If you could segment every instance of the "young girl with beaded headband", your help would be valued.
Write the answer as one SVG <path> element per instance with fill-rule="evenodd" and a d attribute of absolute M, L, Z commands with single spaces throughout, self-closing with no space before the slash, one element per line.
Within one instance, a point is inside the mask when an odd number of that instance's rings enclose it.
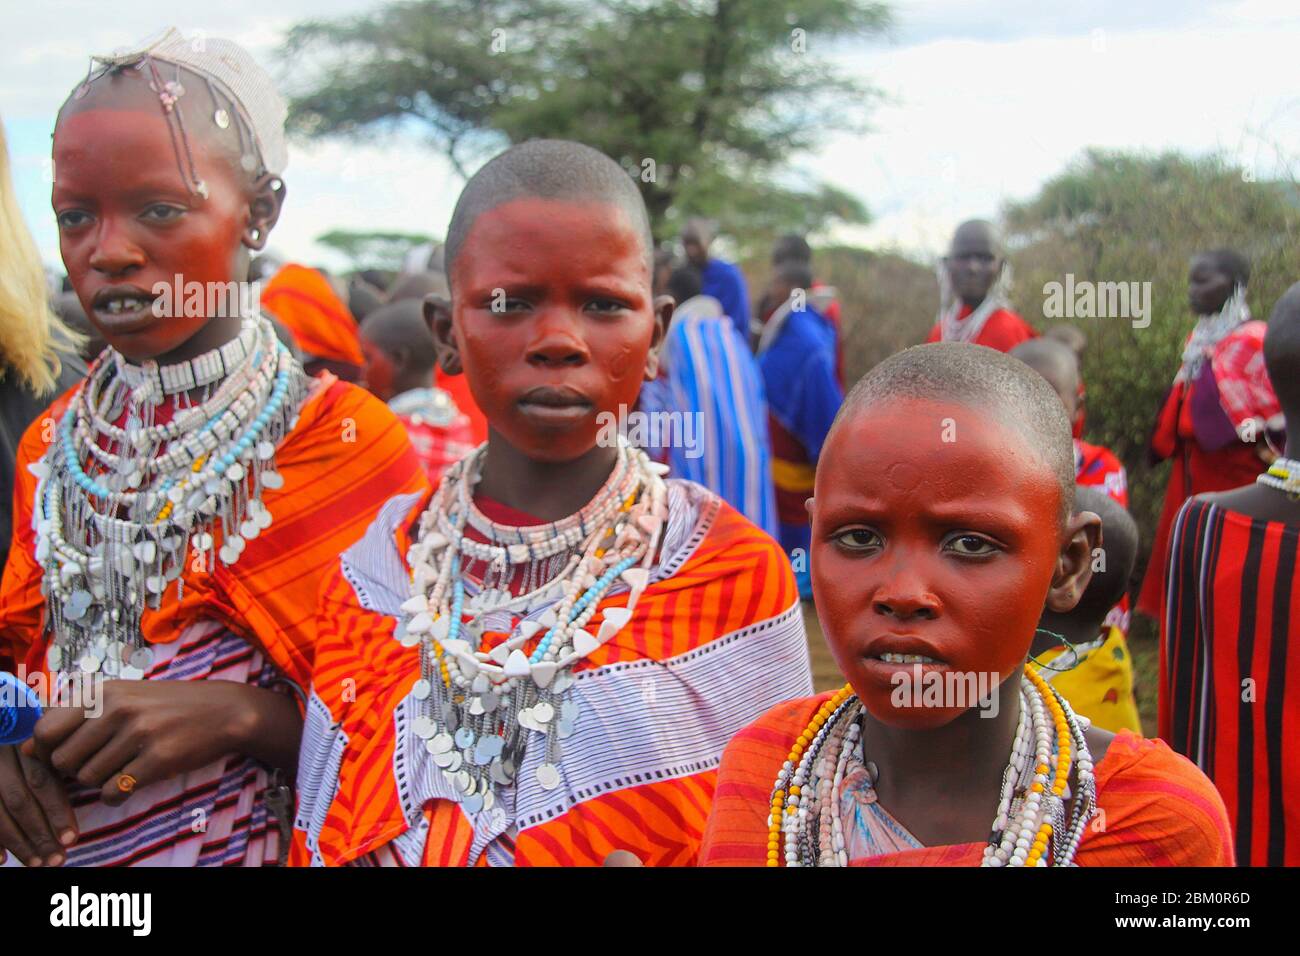
<path fill-rule="evenodd" d="M 600 865 L 619 850 L 651 865 L 690 865 L 697 857 L 721 752 L 731 735 L 772 704 L 811 688 L 802 618 L 791 572 L 777 544 L 704 487 L 670 479 L 638 449 L 602 438 L 601 414 L 624 415 L 656 368 L 656 353 L 673 300 L 651 295 L 652 243 L 645 206 L 632 178 L 613 161 L 580 143 L 541 140 L 516 146 L 489 162 L 468 182 L 453 215 L 446 249 L 452 302 L 425 300 L 444 370 L 464 374 L 490 425 L 489 440 L 448 472 L 434 494 L 395 496 L 322 588 L 319 646 L 299 768 L 300 796 L 293 860 L 306 864 L 505 865 Z"/>
<path fill-rule="evenodd" d="M 302 721 L 291 685 L 305 685 L 313 655 L 315 597 L 321 572 L 356 538 L 386 497 L 424 485 L 400 424 L 379 401 L 326 375 L 309 379 L 255 308 L 256 297 L 231 294 L 246 277 L 249 252 L 263 247 L 284 200 L 284 104 L 256 63 L 236 44 L 214 39 L 191 42 L 174 31 L 137 53 L 98 59 L 59 113 L 54 135 L 54 205 L 65 266 L 86 314 L 109 344 L 82 381 L 26 432 L 19 451 L 13 548 L 0 592 L 0 656 L 17 661 L 22 675 L 47 679 L 56 701 L 83 705 L 48 707 L 31 741 L 0 749 L 0 849 L 27 865 L 217 865 L 274 863 L 286 846 L 281 833 L 292 807 L 288 786 L 271 783 L 270 768 L 292 772 Z M 168 304 L 161 290 L 196 286 L 207 293 Z"/>
<path fill-rule="evenodd" d="M 859 865 L 1223 865 L 1233 860 L 1223 803 L 1202 773 L 1159 741 L 1094 729 L 1025 661 L 1044 606 L 1060 613 L 1073 607 L 1088 581 L 1100 523 L 1095 513 L 1075 513 L 1071 424 L 1048 382 L 1019 361 L 980 345 L 938 343 L 911 348 L 881 363 L 852 390 L 824 448 L 812 501 L 812 579 L 826 639 L 848 683 L 841 691 L 781 704 L 742 732 L 726 749 L 702 857 L 707 865 L 830 866 Z"/>

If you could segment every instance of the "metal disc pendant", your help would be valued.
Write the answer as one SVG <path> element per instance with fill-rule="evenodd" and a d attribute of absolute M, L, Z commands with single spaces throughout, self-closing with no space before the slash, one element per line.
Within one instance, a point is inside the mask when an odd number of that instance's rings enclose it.
<path fill-rule="evenodd" d="M 426 740 L 434 736 L 436 729 L 434 722 L 429 716 L 422 715 L 415 718 L 412 724 L 412 731 L 416 736 Z"/>
<path fill-rule="evenodd" d="M 555 789 L 559 785 L 561 778 L 559 770 L 554 764 L 548 763 L 543 763 L 536 771 L 537 780 L 544 790 L 550 791 Z"/>
<path fill-rule="evenodd" d="M 429 680 L 421 678 L 414 685 L 411 692 L 412 697 L 418 700 L 425 700 L 431 695 L 432 689 L 432 685 Z"/>
<path fill-rule="evenodd" d="M 464 811 L 470 814 L 476 814 L 483 808 L 484 802 L 484 797 L 475 793 L 466 796 L 461 805 Z"/>
<path fill-rule="evenodd" d="M 489 734 L 480 738 L 475 747 L 475 762 L 481 765 L 485 765 L 501 754 L 504 748 L 504 741 L 501 737 Z"/>
<path fill-rule="evenodd" d="M 130 657 L 130 665 L 142 671 L 147 671 L 153 662 L 153 653 L 149 648 L 141 647 L 133 651 Z"/>
<path fill-rule="evenodd" d="M 473 746 L 476 739 L 476 735 L 472 730 L 467 727 L 461 727 L 455 734 L 454 739 L 457 746 L 462 749 L 467 749 Z"/>
<path fill-rule="evenodd" d="M 58 671 L 62 669 L 63 661 L 63 650 L 60 645 L 54 644 L 49 647 L 47 654 L 47 666 L 53 671 Z"/>

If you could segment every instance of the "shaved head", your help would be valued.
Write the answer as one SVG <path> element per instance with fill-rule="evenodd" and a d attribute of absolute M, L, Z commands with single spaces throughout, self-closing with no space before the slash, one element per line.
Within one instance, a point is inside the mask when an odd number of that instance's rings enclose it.
<path fill-rule="evenodd" d="M 1077 357 L 1081 357 L 1086 348 L 1087 338 L 1085 334 L 1074 325 L 1066 324 L 1058 324 L 1047 329 L 1044 333 L 1044 337 L 1055 339 L 1062 342 L 1071 348 Z"/>
<path fill-rule="evenodd" d="M 688 220 L 681 230 L 680 237 L 684 239 L 693 239 L 698 241 L 706 247 L 710 245 L 715 236 L 714 224 L 707 219 L 696 217 Z"/>
<path fill-rule="evenodd" d="M 772 260 L 773 265 L 779 265 L 788 261 L 811 263 L 812 259 L 812 250 L 808 242 L 802 235 L 792 233 L 780 236 L 773 245 Z"/>
<path fill-rule="evenodd" d="M 1090 625 L 1100 626 L 1109 612 L 1125 594 L 1138 557 L 1139 533 L 1135 522 L 1127 510 L 1107 494 L 1093 487 L 1079 486 L 1076 490 L 1074 509 L 1076 513 L 1086 511 L 1096 513 L 1102 519 L 1102 548 L 1104 556 L 1104 569 L 1095 570 L 1079 602 L 1070 614 Z"/>
<path fill-rule="evenodd" d="M 854 386 L 843 403 L 832 430 L 843 420 L 879 405 L 902 399 L 915 399 L 954 403 L 994 415 L 999 422 L 1021 434 L 1034 454 L 1051 469 L 1062 491 L 1064 521 L 1073 506 L 1075 483 L 1074 450 L 1070 423 L 1062 403 L 1047 381 L 1023 362 L 988 347 L 961 343 L 932 343 L 907 349 L 881 362 Z"/>
<path fill-rule="evenodd" d="M 406 359 L 404 365 L 407 369 L 432 372 L 437 358 L 433 338 L 424 317 L 421 299 L 410 298 L 385 305 L 368 315 L 359 328 L 361 336 L 391 356 L 405 355 Z"/>
<path fill-rule="evenodd" d="M 623 211 L 634 230 L 641 234 L 648 268 L 653 273 L 654 245 L 649 218 L 642 195 L 631 176 L 609 157 L 585 144 L 564 140 L 532 140 L 511 147 L 487 163 L 469 179 L 458 200 L 450 223 L 445 249 L 445 266 L 449 284 L 454 272 L 453 265 L 475 222 L 479 216 L 507 202 L 528 197 L 566 202 L 607 204 Z"/>
<path fill-rule="evenodd" d="M 1079 383 L 1079 372 L 1076 354 L 1068 345 L 1056 339 L 1041 337 L 1028 340 L 1015 347 L 1009 354 L 1032 368 L 1048 381 L 1059 396 L 1075 396 Z"/>
<path fill-rule="evenodd" d="M 974 251 L 988 251 L 997 257 L 1001 258 L 1003 248 L 1000 234 L 997 228 L 989 221 L 976 219 L 964 222 L 958 226 L 953 235 L 949 252 L 949 256 L 958 256 Z"/>
<path fill-rule="evenodd" d="M 445 299 L 451 294 L 445 276 L 430 272 L 418 272 L 402 276 L 395 282 L 388 296 L 388 302 L 393 303 L 408 299 L 422 302 L 428 295 L 435 295 Z"/>
<path fill-rule="evenodd" d="M 1281 405 L 1292 436 L 1300 431 L 1300 281 L 1290 287 L 1279 299 L 1271 312 L 1263 348 L 1268 376 Z M 1288 446 L 1288 451 L 1293 457 L 1297 450 Z"/>

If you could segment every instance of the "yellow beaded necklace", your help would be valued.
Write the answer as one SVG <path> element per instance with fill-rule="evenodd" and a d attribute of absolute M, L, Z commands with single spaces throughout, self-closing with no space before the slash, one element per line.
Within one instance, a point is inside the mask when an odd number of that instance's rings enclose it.
<path fill-rule="evenodd" d="M 1045 709 L 1055 732 L 1055 755 L 1040 748 L 1037 754 L 1029 753 L 1030 727 L 1022 713 L 1021 733 L 1027 735 L 1023 760 L 1034 762 L 1031 782 L 1021 795 L 1020 815 L 1013 821 L 1008 820 L 1018 773 L 1015 748 L 1007 774 L 1001 809 L 982 865 L 1045 866 L 1050 855 L 1058 866 L 1071 864 L 1085 825 L 1095 811 L 1095 782 L 1081 722 L 1053 687 L 1029 667 L 1022 677 L 1022 709 Z M 844 738 L 845 727 L 855 721 L 861 706 L 847 683 L 822 704 L 792 745 L 779 772 L 770 798 L 766 866 L 801 865 L 798 815 L 832 811 L 829 807 L 803 806 L 817 797 L 807 783 L 817 757 L 830 737 Z M 1068 826 L 1058 835 L 1056 821 L 1064 823 L 1064 800 L 1072 767 L 1078 767 L 1078 792 Z M 1053 835 L 1059 836 L 1053 853 Z"/>

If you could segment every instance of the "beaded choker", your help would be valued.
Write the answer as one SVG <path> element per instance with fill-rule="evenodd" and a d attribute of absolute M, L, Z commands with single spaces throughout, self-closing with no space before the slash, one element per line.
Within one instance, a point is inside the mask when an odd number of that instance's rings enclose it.
<path fill-rule="evenodd" d="M 1037 674 L 1026 669 L 1021 681 L 1019 724 L 1008 765 L 1004 773 L 998 810 L 981 866 L 1049 866 L 1070 866 L 1097 804 L 1093 765 L 1084 734 L 1088 721 L 1073 712 L 1063 697 Z M 846 866 L 849 862 L 839 809 L 840 788 L 850 757 L 862 758 L 860 739 L 861 703 L 847 685 L 822 705 L 794 744 L 777 777 L 771 797 L 767 866 Z M 1066 820 L 1066 790 L 1072 765 L 1077 771 L 1077 787 L 1070 817 Z"/>
<path fill-rule="evenodd" d="M 155 404 L 165 395 L 172 395 L 212 384 L 229 376 L 242 366 L 255 347 L 257 323 L 245 323 L 239 335 L 223 345 L 193 359 L 162 366 L 150 360 L 135 366 L 117 352 L 112 353 L 118 374 L 124 383 L 141 398 L 150 397 Z"/>
<path fill-rule="evenodd" d="M 411 693 L 420 704 L 412 728 L 456 790 L 467 813 L 494 808 L 497 787 L 513 783 L 528 746 L 545 746 L 545 757 L 536 772 L 538 783 L 547 791 L 561 785 L 562 741 L 573 733 L 578 714 L 577 702 L 567 697 L 574 665 L 606 643 L 627 624 L 645 587 L 667 517 L 667 488 L 660 475 L 667 469 L 621 441 L 614 471 L 590 503 L 575 515 L 558 522 L 518 528 L 493 523 L 472 504 L 486 445 L 459 462 L 448 472 L 420 522 L 418 537 L 408 553 L 413 596 L 404 603 L 395 636 L 405 647 L 420 645 L 420 676 Z M 604 597 L 620 581 L 632 589 L 626 608 L 607 608 L 595 635 L 585 628 Z M 488 651 L 481 647 L 485 632 L 508 632 L 508 638 Z M 485 567 L 481 586 L 471 580 L 467 597 L 467 569 L 473 566 Z M 467 524 L 488 539 L 485 544 L 465 536 Z M 539 566 L 548 566 L 557 573 L 535 573 Z"/>
<path fill-rule="evenodd" d="M 1257 483 L 1276 489 L 1288 495 L 1292 500 L 1300 500 L 1300 461 L 1283 457 L 1279 457 L 1271 464 L 1266 472 L 1256 478 Z"/>
<path fill-rule="evenodd" d="M 264 317 L 246 317 L 239 338 L 206 356 L 174 366 L 133 367 L 110 347 L 94 364 L 58 424 L 58 439 L 30 469 L 40 480 L 35 501 L 36 558 L 43 566 L 48 628 L 54 637 L 46 660 L 52 671 L 102 672 L 111 677 L 138 679 L 149 669 L 153 656 L 139 629 L 143 610 L 160 608 L 162 596 L 174 580 L 180 599 L 188 549 L 196 569 L 212 571 L 216 560 L 233 566 L 249 541 L 270 526 L 273 517 L 262 501 L 263 491 L 283 486 L 276 466 L 277 446 L 294 426 L 309 380 Z M 226 375 L 214 392 L 207 388 L 199 405 L 166 384 L 197 374 L 202 378 L 218 363 Z M 152 419 L 166 392 L 172 396 L 172 420 L 157 426 Z"/>

